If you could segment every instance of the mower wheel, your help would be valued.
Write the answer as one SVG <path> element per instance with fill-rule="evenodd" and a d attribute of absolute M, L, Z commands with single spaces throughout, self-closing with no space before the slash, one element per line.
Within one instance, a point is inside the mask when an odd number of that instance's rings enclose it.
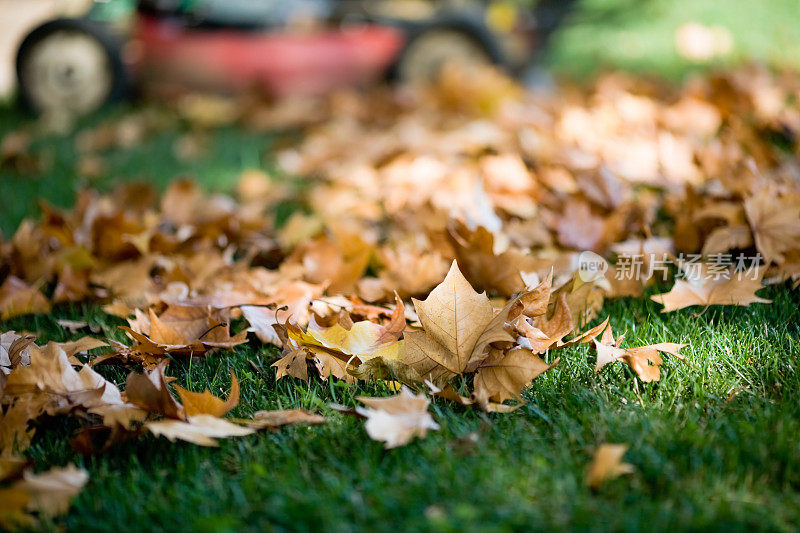
<path fill-rule="evenodd" d="M 392 77 L 403 83 L 424 83 L 436 80 L 443 66 L 449 63 L 459 63 L 465 66 L 495 64 L 502 63 L 499 48 L 491 36 L 477 28 L 452 24 L 438 24 L 412 31 L 408 42 L 397 61 L 391 73 Z"/>
<path fill-rule="evenodd" d="M 85 19 L 56 19 L 39 26 L 26 36 L 17 53 L 16 66 L 20 100 L 25 106 L 38 113 L 56 112 L 74 115 L 84 115 L 97 110 L 109 102 L 123 97 L 128 87 L 119 42 L 100 25 Z"/>

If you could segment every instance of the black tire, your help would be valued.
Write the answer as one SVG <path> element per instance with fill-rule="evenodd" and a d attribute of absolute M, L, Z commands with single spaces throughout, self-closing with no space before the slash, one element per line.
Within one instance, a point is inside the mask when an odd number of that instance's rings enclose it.
<path fill-rule="evenodd" d="M 88 114 L 111 102 L 123 99 L 128 93 L 128 79 L 121 52 L 122 46 L 120 40 L 100 24 L 87 19 L 65 19 L 52 20 L 37 27 L 26 36 L 19 47 L 16 59 L 16 69 L 19 101 L 26 108 L 37 113 L 47 112 L 54 109 L 77 115 Z M 47 103 L 41 93 L 43 89 L 35 85 L 40 82 L 33 78 L 45 76 L 41 72 L 33 73 L 36 50 L 49 40 L 60 36 L 81 39 L 88 45 L 94 42 L 96 51 L 96 61 L 103 61 L 103 79 L 98 81 L 103 87 L 92 86 L 88 88 L 95 91 L 92 101 L 83 106 L 76 102 L 69 103 L 69 91 L 65 83 L 62 99 L 66 101 L 66 105 L 59 105 L 56 98 Z M 51 83 L 55 88 L 52 93 L 58 91 L 57 83 Z M 73 87 L 74 92 L 80 92 L 78 87 Z M 64 65 L 67 70 L 72 66 Z M 75 109 L 69 109 L 74 103 Z"/>
<path fill-rule="evenodd" d="M 407 64 L 411 59 L 417 48 L 424 46 L 424 42 L 435 35 L 445 35 L 463 40 L 464 44 L 473 46 L 475 51 L 482 54 L 482 61 L 503 67 L 507 66 L 501 47 L 497 39 L 486 26 L 470 19 L 456 18 L 444 18 L 422 24 L 408 25 L 405 28 L 408 38 L 402 51 L 388 73 L 390 81 L 411 82 L 416 81 L 409 78 Z M 434 78 L 436 73 L 431 71 L 429 79 Z"/>

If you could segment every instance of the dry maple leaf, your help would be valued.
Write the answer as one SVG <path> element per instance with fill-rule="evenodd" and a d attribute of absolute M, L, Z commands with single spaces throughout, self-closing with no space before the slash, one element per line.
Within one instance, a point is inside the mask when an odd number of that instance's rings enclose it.
<path fill-rule="evenodd" d="M 0 457 L 7 457 L 12 453 L 16 452 L 20 453 L 29 447 L 34 434 L 34 429 L 28 426 L 32 416 L 29 406 L 24 400 L 18 400 L 6 407 L 5 414 L 0 409 Z"/>
<path fill-rule="evenodd" d="M 69 508 L 71 501 L 83 488 L 88 480 L 88 472 L 71 464 L 66 467 L 60 468 L 54 468 L 40 474 L 35 474 L 29 470 L 23 472 L 23 479 L 5 488 L 0 489 L 0 527 L 11 529 L 21 526 L 34 527 L 39 523 L 28 513 L 37 512 L 46 517 L 51 517 L 65 513 Z"/>
<path fill-rule="evenodd" d="M 418 366 L 424 369 L 421 374 L 428 374 L 430 370 L 425 369 L 429 361 L 453 374 L 460 374 L 466 367 L 481 336 L 494 318 L 493 308 L 485 293 L 478 294 L 461 273 L 455 260 L 444 281 L 431 292 L 425 301 L 413 300 L 418 315 L 424 331 L 409 332 L 405 334 L 406 343 L 404 361 L 413 366 Z"/>
<path fill-rule="evenodd" d="M 552 314 L 549 318 L 544 314 L 534 318 L 531 322 L 525 315 L 520 315 L 513 324 L 516 330 L 525 337 L 526 342 L 523 346 L 530 349 L 535 353 L 540 354 L 552 347 L 556 347 L 564 344 L 562 339 L 576 328 L 571 310 L 567 302 L 567 294 L 561 291 L 558 295 Z"/>
<path fill-rule="evenodd" d="M 429 429 L 438 431 L 439 427 L 434 421 L 427 409 L 431 402 L 423 395 L 415 395 L 404 386 L 399 394 L 391 397 L 383 398 L 357 397 L 367 408 L 357 407 L 355 412 L 367 418 L 365 429 L 372 440 L 384 441 L 387 449 L 393 448 L 407 444 L 415 437 L 424 437 Z"/>
<path fill-rule="evenodd" d="M 156 436 L 162 436 L 173 442 L 180 439 L 197 445 L 214 447 L 219 445 L 215 439 L 242 436 L 254 433 L 255 429 L 238 425 L 212 415 L 204 414 L 200 414 L 188 417 L 186 421 L 171 419 L 165 419 L 157 421 L 145 422 L 144 428 Z"/>
<path fill-rule="evenodd" d="M 669 312 L 691 306 L 702 306 L 706 308 L 712 305 L 727 305 L 748 306 L 753 303 L 771 303 L 771 301 L 758 296 L 754 293 L 763 288 L 760 276 L 754 279 L 750 269 L 739 276 L 730 275 L 727 279 L 723 276 L 719 279 L 706 279 L 695 281 L 676 279 L 673 287 L 669 292 L 651 296 L 652 300 L 663 305 L 662 312 Z"/>
<path fill-rule="evenodd" d="M 4 333 L 0 334 L 0 373 L 8 374 L 14 367 L 30 364 L 30 352 L 28 348 L 34 341 L 36 337 L 33 335 L 18 335 L 13 331 L 9 331 Z"/>
<path fill-rule="evenodd" d="M 296 377 L 305 381 L 308 380 L 308 360 L 311 354 L 307 349 L 301 348 L 291 350 L 270 366 L 277 368 L 276 375 L 276 380 L 286 376 Z"/>
<path fill-rule="evenodd" d="M 595 490 L 599 490 L 605 482 L 613 479 L 625 474 L 633 473 L 634 469 L 633 465 L 621 461 L 629 446 L 626 444 L 608 444 L 606 443 L 599 446 L 590 465 L 589 465 L 586 477 L 586 485 Z"/>
<path fill-rule="evenodd" d="M 27 492 L 30 497 L 28 509 L 38 511 L 46 515 L 51 516 L 65 513 L 68 509 L 71 501 L 82 489 L 89 479 L 88 472 L 71 464 L 63 468 L 54 468 L 41 474 L 37 474 L 27 471 L 23 474 L 23 480 L 17 483 L 13 487 Z"/>
<path fill-rule="evenodd" d="M 785 260 L 784 253 L 790 250 L 800 248 L 800 206 L 795 199 L 780 199 L 776 198 L 768 192 L 764 192 L 755 196 L 748 198 L 744 201 L 744 208 L 754 236 L 756 247 L 767 263 L 772 262 L 780 264 Z"/>
<path fill-rule="evenodd" d="M 537 317 L 543 315 L 547 312 L 549 306 L 552 289 L 553 274 L 554 274 L 552 267 L 548 272 L 547 276 L 535 287 L 522 293 L 517 299 L 518 304 L 509 316 L 509 319 L 514 319 L 521 315 L 529 317 Z"/>
<path fill-rule="evenodd" d="M 282 336 L 286 335 L 283 357 L 273 364 L 278 369 L 277 378 L 289 375 L 303 379 L 308 377 L 307 360 L 315 366 L 320 377 L 326 379 L 331 376 L 350 382 L 354 379 L 348 371 L 350 365 L 356 366 L 371 359 L 396 360 L 401 357 L 404 341 L 397 340 L 405 326 L 405 319 L 403 315 L 403 305 L 398 305 L 392 319 L 388 325 L 381 325 L 369 321 L 351 322 L 348 330 L 338 322 L 328 328 L 320 327 L 313 319 L 306 332 L 292 324 L 285 324 L 275 329 Z"/>
<path fill-rule="evenodd" d="M 426 293 L 438 283 L 446 273 L 448 268 L 447 261 L 437 252 L 427 253 L 422 250 L 410 250 L 403 247 L 392 248 L 384 247 L 379 252 L 379 258 L 384 267 L 379 274 L 382 285 L 381 290 L 391 295 L 391 291 L 395 291 L 405 298 Z"/>
<path fill-rule="evenodd" d="M 51 309 L 50 303 L 40 291 L 30 286 L 22 280 L 10 275 L 0 287 L 0 320 L 7 320 L 14 316 L 37 313 L 49 313 Z"/>
<path fill-rule="evenodd" d="M 289 409 L 287 410 L 274 410 L 270 411 L 266 410 L 254 412 L 252 419 L 236 419 L 235 421 L 246 426 L 258 429 L 266 429 L 275 430 L 281 427 L 289 425 L 317 425 L 325 423 L 326 419 L 322 416 L 303 409 Z"/>
<path fill-rule="evenodd" d="M 331 294 L 351 292 L 357 282 L 363 275 L 372 254 L 372 245 L 363 240 L 359 235 L 350 233 L 346 230 L 334 231 L 332 238 L 327 236 L 306 242 L 297 247 L 287 262 L 291 263 L 296 262 L 304 267 L 305 279 L 311 283 L 320 284 L 325 284 Z"/>
<path fill-rule="evenodd" d="M 556 292 L 555 298 L 551 298 L 551 303 L 558 300 L 558 293 L 566 293 L 566 302 L 572 314 L 572 320 L 576 325 L 587 323 L 596 317 L 603 305 L 605 290 L 596 283 L 582 283 L 578 275 L 574 274 L 572 279 L 559 288 Z"/>
<path fill-rule="evenodd" d="M 216 439 L 247 435 L 253 433 L 253 429 L 234 424 L 218 417 L 237 405 L 239 396 L 239 387 L 235 375 L 231 373 L 231 389 L 227 402 L 215 397 L 208 391 L 201 393 L 194 393 L 176 386 L 185 405 L 179 404 L 169 391 L 164 373 L 167 361 L 164 361 L 154 370 L 147 375 L 132 373 L 128 376 L 126 392 L 129 401 L 149 413 L 168 417 L 157 421 L 146 421 L 142 427 L 156 436 L 162 436 L 171 441 L 182 440 L 203 446 L 217 446 Z"/>
<path fill-rule="evenodd" d="M 501 295 L 508 297 L 524 289 L 525 285 L 520 272 L 535 271 L 539 264 L 539 260 L 520 250 L 510 248 L 497 255 L 494 250 L 495 236 L 482 225 L 467 235 L 468 230 L 464 225 L 450 230 L 449 234 L 454 245 L 457 259 L 465 275 L 475 287 L 490 291 L 495 291 Z"/>
<path fill-rule="evenodd" d="M 500 403 L 510 399 L 519 399 L 523 390 L 537 377 L 558 364 L 558 358 L 550 366 L 529 350 L 522 348 L 515 348 L 506 352 L 498 349 L 490 350 L 489 355 L 481 364 L 476 373 L 474 381 L 475 395 L 479 403 L 486 404 L 490 401 Z"/>
<path fill-rule="evenodd" d="M 310 318 L 309 307 L 312 301 L 322 296 L 326 285 L 319 284 L 315 285 L 301 281 L 294 281 L 282 285 L 271 293 L 267 303 L 275 305 L 279 308 L 274 310 L 263 306 L 242 306 L 241 310 L 245 317 L 251 325 L 251 329 L 262 342 L 275 344 L 282 347 L 282 343 L 273 326 L 286 322 L 291 318 L 292 322 L 301 326 L 306 326 Z"/>
<path fill-rule="evenodd" d="M 153 356 L 163 356 L 167 354 L 189 356 L 205 355 L 211 348 L 230 348 L 246 342 L 247 331 L 243 331 L 232 337 L 227 323 L 219 320 L 209 309 L 196 307 L 174 305 L 169 307 L 159 316 L 151 308 L 148 316 L 140 312 L 136 312 L 136 318 L 130 321 L 131 327 L 120 326 L 136 342 L 125 353 L 140 353 Z M 146 361 L 143 357 L 141 363 Z"/>
<path fill-rule="evenodd" d="M 618 347 L 622 339 L 622 335 L 615 340 L 610 325 L 604 333 L 601 341 L 593 340 L 597 353 L 595 372 L 599 372 L 605 365 L 619 361 L 625 363 L 636 373 L 643 382 L 651 382 L 660 380 L 660 366 L 663 362 L 660 353 L 667 353 L 685 361 L 685 356 L 677 352 L 686 344 L 668 343 L 661 343 L 639 347 L 625 349 Z"/>
<path fill-rule="evenodd" d="M 247 305 L 240 308 L 244 317 L 250 324 L 248 331 L 253 331 L 261 342 L 273 344 L 282 348 L 282 343 L 273 326 L 280 323 L 277 310 L 261 306 L 251 306 Z"/>
<path fill-rule="evenodd" d="M 214 395 L 207 389 L 201 393 L 193 392 L 178 386 L 175 387 L 183 405 L 186 416 L 190 417 L 201 414 L 205 414 L 220 417 L 227 413 L 238 405 L 240 393 L 239 383 L 232 369 L 231 371 L 231 388 L 228 395 L 228 399 L 224 401 Z"/>
<path fill-rule="evenodd" d="M 729 250 L 746 248 L 752 245 L 753 241 L 752 233 L 750 227 L 744 224 L 733 225 L 716 228 L 710 233 L 703 244 L 702 253 L 705 256 L 722 253 Z"/>
<path fill-rule="evenodd" d="M 346 360 L 353 356 L 357 357 L 363 362 L 375 357 L 382 357 L 386 359 L 395 359 L 399 357 L 403 342 L 397 340 L 405 325 L 405 318 L 399 325 L 399 331 L 393 331 L 384 326 L 368 321 L 355 322 L 348 330 L 338 323 L 330 327 L 324 328 L 320 326 L 312 319 L 307 331 L 308 337 L 297 338 L 292 335 L 292 329 L 289 337 L 305 346 L 318 345 L 343 354 Z"/>
<path fill-rule="evenodd" d="M 593 213 L 589 203 L 571 198 L 564 207 L 563 212 L 557 220 L 557 232 L 559 241 L 563 246 L 582 250 L 601 251 L 607 243 L 607 220 Z"/>
<path fill-rule="evenodd" d="M 118 389 L 86 365 L 78 372 L 73 369 L 64 350 L 56 343 L 49 343 L 46 347 L 40 348 L 35 345 L 30 346 L 30 365 L 17 367 L 8 375 L 3 392 L 2 403 L 13 403 L 18 400 L 23 400 L 29 411 L 30 418 L 35 418 L 41 414 L 46 413 L 51 415 L 67 413 L 76 408 L 89 409 L 106 405 L 123 403 Z"/>
<path fill-rule="evenodd" d="M 169 360 L 164 360 L 153 370 L 146 375 L 133 372 L 128 376 L 126 383 L 126 396 L 129 402 L 149 413 L 153 413 L 180 420 L 185 419 L 185 412 L 183 406 L 178 403 L 169 391 L 164 372 Z"/>

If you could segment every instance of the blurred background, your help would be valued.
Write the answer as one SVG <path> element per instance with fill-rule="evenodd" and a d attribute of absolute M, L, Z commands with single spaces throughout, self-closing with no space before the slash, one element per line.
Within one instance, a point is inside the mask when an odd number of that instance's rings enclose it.
<path fill-rule="evenodd" d="M 545 13 L 556 20 L 547 20 L 544 25 L 553 24 L 554 37 L 543 62 L 558 73 L 584 79 L 601 69 L 620 68 L 676 79 L 699 68 L 752 60 L 766 62 L 770 65 L 800 67 L 800 3 L 793 0 L 771 0 L 760 2 L 745 2 L 734 0 L 590 0 L 538 2 L 534 0 L 488 2 L 496 27 L 511 25 L 508 5 L 522 11 L 534 11 L 537 4 L 550 4 Z M 15 85 L 14 61 L 20 42 L 29 31 L 46 20 L 60 16 L 78 16 L 93 9 L 95 18 L 123 23 L 132 15 L 138 2 L 134 0 L 0 0 L 0 97 L 7 101 L 13 97 Z M 373 0 L 367 3 L 386 5 L 383 9 L 411 16 L 426 12 L 418 5 L 436 3 L 431 1 Z M 193 10 L 205 2 L 188 0 L 176 2 L 159 2 L 166 8 Z M 472 2 L 446 1 L 460 10 Z M 249 2 L 215 2 L 220 5 L 241 6 Z"/>
<path fill-rule="evenodd" d="M 795 0 L 439 0 L 0 0 L 0 231 L 8 236 L 25 216 L 36 214 L 40 197 L 57 205 L 70 205 L 77 189 L 87 186 L 102 188 L 119 181 L 145 179 L 160 187 L 177 176 L 191 176 L 208 188 L 228 190 L 245 169 L 265 168 L 273 175 L 281 174 L 270 154 L 286 139 L 271 132 L 315 119 L 315 105 L 297 103 L 271 108 L 271 102 L 307 95 L 326 95 L 336 90 L 386 80 L 413 82 L 432 78 L 446 58 L 497 64 L 528 86 L 561 90 L 554 80 L 573 80 L 579 87 L 604 72 L 630 72 L 672 87 L 704 71 L 733 69 L 754 62 L 776 71 L 800 68 L 800 3 Z M 160 105 L 168 99 L 178 103 L 168 113 Z M 196 96 L 209 91 L 221 97 Z M 233 118 L 247 116 L 246 126 Z"/>

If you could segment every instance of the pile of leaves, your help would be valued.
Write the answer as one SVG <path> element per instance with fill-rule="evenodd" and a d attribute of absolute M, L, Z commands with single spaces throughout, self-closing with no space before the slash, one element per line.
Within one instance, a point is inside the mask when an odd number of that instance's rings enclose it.
<path fill-rule="evenodd" d="M 800 78 L 752 69 L 694 79 L 675 92 L 615 73 L 582 90 L 566 86 L 551 94 L 528 93 L 501 73 L 448 70 L 433 87 L 338 94 L 318 101 L 286 101 L 265 109 L 249 100 L 216 107 L 197 95 L 174 111 L 195 126 L 184 147 L 188 158 L 208 128 L 229 120 L 262 129 L 302 126 L 302 140 L 276 154 L 282 172 L 305 179 L 303 188 L 254 169 L 243 174 L 233 196 L 206 193 L 187 180 L 175 181 L 160 198 L 146 185 L 121 185 L 109 194 L 83 190 L 70 210 L 43 205 L 40 219 L 24 221 L 10 238 L 0 240 L 0 319 L 45 312 L 68 302 L 91 302 L 126 321 L 127 343 L 107 338 L 37 346 L 34 333 L 5 331 L 0 344 L 1 478 L 16 503 L 1 515 L 19 523 L 32 519 L 28 511 L 51 509 L 27 473 L 17 482 L 36 419 L 73 415 L 83 422 L 72 443 L 83 453 L 97 453 L 120 441 L 148 433 L 203 445 L 290 423 L 319 423 L 319 416 L 304 412 L 262 412 L 249 419 L 223 419 L 238 402 L 239 388 L 233 373 L 228 399 L 172 387 L 165 372 L 172 358 L 199 358 L 249 342 L 273 343 L 284 350 L 275 365 L 278 379 L 382 380 L 401 393 L 392 399 L 363 399 L 368 434 L 392 448 L 437 427 L 427 411 L 429 395 L 492 412 L 514 410 L 533 380 L 559 362 L 559 350 L 584 343 L 595 347 L 597 370 L 613 362 L 625 363 L 642 382 L 658 381 L 663 353 L 682 359 L 677 342 L 626 348 L 605 321 L 589 329 L 607 297 L 641 296 L 656 277 L 653 267 L 628 280 L 619 276 L 620 266 L 586 275 L 578 258 L 589 251 L 601 260 L 632 254 L 672 259 L 668 275 L 690 271 L 685 255 L 755 257 L 738 276 L 714 262 L 700 262 L 701 277 L 676 280 L 671 292 L 651 296 L 666 312 L 691 306 L 769 304 L 755 293 L 766 283 L 800 282 L 800 187 L 797 136 L 800 131 Z M 117 143 L 133 142 L 163 127 L 162 115 L 148 111 L 80 133 L 75 140 L 85 168 L 102 166 L 103 151 Z M 92 369 L 99 364 L 125 365 L 132 370 L 122 390 Z M 17 131 L 3 153 L 3 165 L 30 164 Z M 277 207 L 288 200 L 303 206 L 283 222 L 276 217 Z M 70 469 L 71 487 L 83 484 Z M 223 108 L 222 116 L 203 114 Z M 77 330 L 87 324 L 63 324 Z"/>

